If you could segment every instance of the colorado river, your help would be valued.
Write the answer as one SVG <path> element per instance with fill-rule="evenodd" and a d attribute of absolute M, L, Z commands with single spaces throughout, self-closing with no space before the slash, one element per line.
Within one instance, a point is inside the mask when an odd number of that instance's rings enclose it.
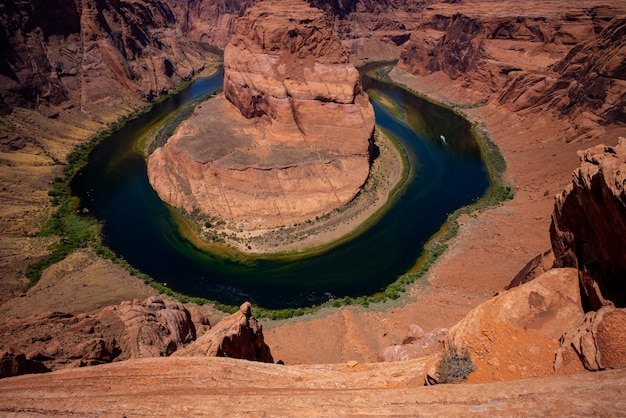
<path fill-rule="evenodd" d="M 82 207 L 103 223 L 103 242 L 133 266 L 176 291 L 229 304 L 238 304 L 246 300 L 267 308 L 299 307 L 322 303 L 332 297 L 369 295 L 379 292 L 411 268 L 421 253 L 423 245 L 445 222 L 448 214 L 482 196 L 489 185 L 488 176 L 477 144 L 470 132 L 469 123 L 451 111 L 426 102 L 395 86 L 366 78 L 364 84 L 366 89 L 385 99 L 386 107 L 374 102 L 377 124 L 401 143 L 413 168 L 410 181 L 391 207 L 372 227 L 352 240 L 319 255 L 298 260 L 229 258 L 199 250 L 181 236 L 170 210 L 157 196 L 148 182 L 144 156 L 137 148 L 137 143 L 153 125 L 185 104 L 219 89 L 222 84 L 222 74 L 198 80 L 182 92 L 157 105 L 149 112 L 130 122 L 95 148 L 86 167 L 78 173 L 72 183 L 72 190 L 81 200 Z"/>

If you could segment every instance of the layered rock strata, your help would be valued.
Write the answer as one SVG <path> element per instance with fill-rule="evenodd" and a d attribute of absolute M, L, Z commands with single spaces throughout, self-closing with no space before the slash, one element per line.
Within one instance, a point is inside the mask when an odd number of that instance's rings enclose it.
<path fill-rule="evenodd" d="M 581 160 L 581 167 L 574 172 L 572 182 L 556 199 L 550 232 L 555 259 L 555 267 L 573 267 L 578 268 L 585 310 L 599 310 L 603 305 L 612 304 L 621 308 L 626 306 L 626 139 L 620 138 L 617 146 L 612 147 L 600 145 L 579 153 Z"/>
<path fill-rule="evenodd" d="M 368 176 L 373 145 L 374 116 L 372 107 L 361 85 L 358 72 L 350 62 L 322 11 L 310 7 L 302 1 L 291 0 L 283 2 L 260 2 L 252 8 L 239 20 L 236 33 L 224 52 L 224 95 L 230 104 L 222 98 L 211 100 L 199 108 L 196 114 L 183 124 L 162 148 L 157 149 L 149 158 L 148 173 L 151 184 L 163 200 L 190 213 L 196 211 L 228 222 L 237 229 L 248 230 L 276 227 L 298 223 L 323 215 L 350 202 L 360 190 Z"/>
<path fill-rule="evenodd" d="M 624 111 L 626 74 L 624 70 L 626 25 L 622 8 L 600 2 L 593 2 L 581 7 L 569 7 L 565 10 L 538 3 L 528 4 L 524 9 L 497 2 L 459 2 L 459 4 L 438 4 L 426 9 L 411 38 L 403 47 L 398 67 L 421 77 L 437 73 L 445 74 L 456 85 L 471 92 L 476 102 L 492 101 L 513 111 L 554 111 L 561 117 L 569 117 L 572 124 L 567 134 L 593 136 L 592 130 L 599 130 L 603 124 L 624 123 Z"/>

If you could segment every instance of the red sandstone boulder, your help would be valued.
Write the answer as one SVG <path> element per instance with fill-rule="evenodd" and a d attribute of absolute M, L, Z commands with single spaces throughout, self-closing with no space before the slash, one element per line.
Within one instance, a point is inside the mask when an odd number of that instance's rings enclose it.
<path fill-rule="evenodd" d="M 626 310 L 606 306 L 597 311 L 587 313 L 579 326 L 565 333 L 561 339 L 555 362 L 555 370 L 560 371 L 572 369 L 577 365 L 593 371 L 616 368 L 622 368 L 626 366 Z"/>
<path fill-rule="evenodd" d="M 15 376 L 26 374 L 50 372 L 50 370 L 42 363 L 36 360 L 28 359 L 23 353 L 15 353 L 12 351 L 2 351 L 0 354 L 0 378 Z"/>
<path fill-rule="evenodd" d="M 261 324 L 252 316 L 250 302 L 242 304 L 239 311 L 224 319 L 219 322 L 192 344 L 185 348 L 177 351 L 173 356 L 194 356 L 217 357 L 226 357 L 271 363 L 274 363 L 269 347 L 265 344 Z"/>
<path fill-rule="evenodd" d="M 136 358 L 166 356 L 170 355 L 180 347 L 196 339 L 195 328 L 188 310 L 178 303 L 164 301 L 157 297 L 152 297 L 144 301 L 129 301 L 113 307 L 106 308 L 98 314 L 98 318 L 104 322 L 109 316 L 114 315 L 125 325 L 125 348 L 130 358 Z"/>
<path fill-rule="evenodd" d="M 455 345 L 460 349 L 467 347 L 477 369 L 470 375 L 469 382 L 480 382 L 496 380 L 507 380 L 552 374 L 555 354 L 563 331 L 569 329 L 579 323 L 584 314 L 581 307 L 577 273 L 576 269 L 552 269 L 530 282 L 506 291 L 472 310 L 463 320 L 451 328 L 446 343 Z"/>
<path fill-rule="evenodd" d="M 190 314 L 181 304 L 164 301 L 155 297 L 142 301 L 122 302 L 122 304 L 105 308 L 96 314 L 85 314 L 75 315 L 57 312 L 48 312 L 26 318 L 14 318 L 0 325 L 0 350 L 25 353 L 26 366 L 19 366 L 20 371 L 25 368 L 31 370 L 29 361 L 38 362 L 50 370 L 70 367 L 95 365 L 133 358 L 167 356 L 183 345 L 195 340 L 195 330 Z M 13 363 L 23 360 L 19 356 L 14 356 L 9 360 Z"/>

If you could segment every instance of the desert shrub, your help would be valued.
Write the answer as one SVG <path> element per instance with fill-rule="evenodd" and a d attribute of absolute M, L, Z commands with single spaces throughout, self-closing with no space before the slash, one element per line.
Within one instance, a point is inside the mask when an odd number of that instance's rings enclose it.
<path fill-rule="evenodd" d="M 454 344 L 450 344 L 447 349 L 442 355 L 441 359 L 437 365 L 436 370 L 439 384 L 455 383 L 453 384 L 460 383 L 466 380 L 470 373 L 474 371 L 476 366 L 474 365 L 468 350 L 466 347 L 460 350 Z"/>

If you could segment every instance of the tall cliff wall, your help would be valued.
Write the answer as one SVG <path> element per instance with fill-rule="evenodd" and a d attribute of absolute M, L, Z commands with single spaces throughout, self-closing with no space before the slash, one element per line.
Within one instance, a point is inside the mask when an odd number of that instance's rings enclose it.
<path fill-rule="evenodd" d="M 42 105 L 76 106 L 81 112 L 99 114 L 97 107 L 149 99 L 160 95 L 182 81 L 190 78 L 205 62 L 207 53 L 183 36 L 178 28 L 175 15 L 168 3 L 160 0 L 140 1 L 131 0 L 121 1 L 62 0 L 57 2 L 34 1 L 28 2 L 10 0 L 0 7 L 0 51 L 0 90 L 2 94 L 0 105 L 5 112 L 12 107 L 30 107 Z"/>
<path fill-rule="evenodd" d="M 596 311 L 604 305 L 611 303 L 620 308 L 626 307 L 626 139 L 621 138 L 618 146 L 612 147 L 600 145 L 580 153 L 581 167 L 575 171 L 572 181 L 562 194 L 557 196 L 550 231 L 556 267 L 574 267 L 578 269 L 582 292 L 583 302 L 586 309 Z"/>
<path fill-rule="evenodd" d="M 404 46 L 398 66 L 411 73 L 423 76 L 438 73 L 444 74 L 458 87 L 472 92 L 479 102 L 495 102 L 514 111 L 530 112 L 553 111 L 560 117 L 569 117 L 572 122 L 569 137 L 582 135 L 602 125 L 613 123 L 625 124 L 624 109 L 626 85 L 626 44 L 624 8 L 599 2 L 560 9 L 537 3 L 530 4 L 525 8 L 492 2 L 458 2 L 458 4 L 438 4 L 425 10 L 411 38 Z"/>

